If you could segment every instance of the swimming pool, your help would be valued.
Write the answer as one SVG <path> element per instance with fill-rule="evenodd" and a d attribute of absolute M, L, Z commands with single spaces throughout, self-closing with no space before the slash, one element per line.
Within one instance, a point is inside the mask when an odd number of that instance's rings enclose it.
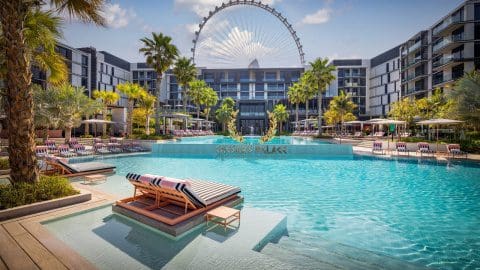
<path fill-rule="evenodd" d="M 103 162 L 115 164 L 119 175 L 124 175 L 128 172 L 151 173 L 181 178 L 208 179 L 241 187 L 245 200 L 245 205 L 285 213 L 288 217 L 288 231 L 290 238 L 302 243 L 315 245 L 322 238 L 363 249 L 382 253 L 408 261 L 436 268 L 451 269 L 467 268 L 472 269 L 480 267 L 480 168 L 476 163 L 457 162 L 443 163 L 412 159 L 397 159 L 391 160 L 356 155 L 351 158 L 310 158 L 303 156 L 291 156 L 285 159 L 269 158 L 224 158 L 176 156 L 163 156 L 159 154 L 146 154 L 132 157 L 104 158 Z M 96 187 L 102 190 L 124 196 L 130 196 L 133 188 L 125 179 L 115 181 L 109 181 Z M 100 213 L 98 218 L 105 218 Z"/>
<path fill-rule="evenodd" d="M 215 135 L 215 136 L 189 137 L 185 137 L 178 140 L 169 143 L 190 144 L 241 144 L 229 137 Z M 305 137 L 279 136 L 277 136 L 264 144 L 275 144 L 304 145 L 310 145 L 327 144 L 328 142 Z M 244 136 L 244 140 L 243 144 L 260 144 L 259 140 L 261 136 Z"/>

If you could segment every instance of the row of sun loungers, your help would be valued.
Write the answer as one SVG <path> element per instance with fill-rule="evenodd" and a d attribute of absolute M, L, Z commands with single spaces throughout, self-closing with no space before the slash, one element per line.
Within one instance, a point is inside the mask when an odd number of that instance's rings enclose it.
<path fill-rule="evenodd" d="M 205 136 L 214 135 L 213 131 L 209 130 L 173 130 L 172 133 L 174 136 L 179 137 L 200 136 Z"/>
<path fill-rule="evenodd" d="M 430 156 L 434 156 L 435 152 L 430 146 L 430 144 L 425 142 L 419 142 L 417 144 L 416 155 L 420 154 L 421 158 L 425 155 Z M 462 151 L 459 144 L 448 144 L 446 147 L 448 155 L 453 157 L 453 158 L 461 156 L 467 157 L 467 152 Z M 410 155 L 411 150 L 408 150 L 406 142 L 395 142 L 395 151 L 397 155 L 403 154 Z M 383 148 L 383 142 L 379 141 L 373 142 L 372 151 L 373 154 L 384 154 L 387 149 Z"/>
<path fill-rule="evenodd" d="M 86 156 L 96 154 L 106 154 L 128 152 L 138 152 L 147 151 L 149 150 L 141 146 L 138 142 L 130 141 L 123 141 L 121 142 L 113 138 L 107 143 L 103 143 L 101 139 L 94 140 L 94 144 L 92 150 L 88 150 L 85 145 L 81 144 L 76 140 L 70 140 L 68 144 L 64 144 L 57 146 L 54 141 L 46 141 L 44 146 L 36 146 L 36 153 L 37 157 L 42 158 L 48 155 L 56 155 L 62 157 Z"/>
<path fill-rule="evenodd" d="M 316 136 L 318 133 L 318 131 L 314 130 L 306 130 L 302 131 L 295 131 L 291 134 L 294 136 Z"/>

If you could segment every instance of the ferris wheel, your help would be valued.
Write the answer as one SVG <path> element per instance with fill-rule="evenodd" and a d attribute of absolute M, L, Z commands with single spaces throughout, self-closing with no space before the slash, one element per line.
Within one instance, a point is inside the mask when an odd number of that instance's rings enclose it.
<path fill-rule="evenodd" d="M 196 31 L 192 49 L 192 58 L 197 66 L 212 68 L 250 68 L 287 67 L 304 67 L 304 55 L 302 46 L 296 32 L 286 18 L 280 12 L 268 5 L 254 0 L 232 0 L 216 7 L 207 16 L 203 18 Z"/>

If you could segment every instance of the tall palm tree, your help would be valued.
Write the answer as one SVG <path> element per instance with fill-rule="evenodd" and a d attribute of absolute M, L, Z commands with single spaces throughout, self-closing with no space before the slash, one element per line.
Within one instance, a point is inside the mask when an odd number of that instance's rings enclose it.
<path fill-rule="evenodd" d="M 289 102 L 296 105 L 295 106 L 295 120 L 296 124 L 295 127 L 297 131 L 298 125 L 298 115 L 299 105 L 302 101 L 303 100 L 301 91 L 302 91 L 301 85 L 297 82 L 290 86 L 287 93 Z"/>
<path fill-rule="evenodd" d="M 279 124 L 279 133 L 281 133 L 283 128 L 282 127 L 283 122 L 287 121 L 289 116 L 289 115 L 284 104 L 278 104 L 274 107 L 273 114 Z"/>
<path fill-rule="evenodd" d="M 127 82 L 122 84 L 117 85 L 117 88 L 122 94 L 126 96 L 128 100 L 127 115 L 127 134 L 129 138 L 132 134 L 132 127 L 133 111 L 134 103 L 147 93 L 145 89 L 143 88 L 138 84 L 134 83 Z"/>
<path fill-rule="evenodd" d="M 118 93 L 111 91 L 105 91 L 95 90 L 92 92 L 92 96 L 96 99 L 100 99 L 103 104 L 102 114 L 104 120 L 107 120 L 108 106 L 114 105 L 120 98 L 120 96 Z M 105 122 L 102 127 L 102 134 L 106 136 L 107 130 L 107 125 Z"/>
<path fill-rule="evenodd" d="M 310 70 L 313 76 L 311 82 L 314 89 L 316 89 L 317 95 L 318 117 L 318 135 L 322 135 L 322 100 L 323 94 L 326 90 L 326 87 L 336 78 L 333 73 L 335 70 L 335 66 L 331 65 L 328 65 L 330 59 L 326 58 L 322 59 L 323 58 L 317 58 L 316 60 L 310 63 L 312 69 Z"/>
<path fill-rule="evenodd" d="M 174 67 L 173 72 L 177 80 L 178 84 L 182 89 L 182 100 L 185 112 L 186 108 L 188 96 L 187 93 L 188 83 L 196 79 L 197 71 L 194 63 L 189 59 L 185 57 L 180 57 L 176 62 Z"/>
<path fill-rule="evenodd" d="M 164 35 L 161 33 L 152 33 L 152 38 L 145 37 L 140 40 L 144 43 L 144 47 L 140 48 L 139 52 L 143 53 L 146 58 L 146 63 L 156 71 L 156 82 L 155 95 L 156 99 L 155 108 L 155 134 L 158 135 L 160 134 L 160 110 L 161 88 L 161 82 L 164 72 L 167 71 L 169 67 L 173 65 L 174 62 L 178 55 L 178 48 L 170 42 L 172 41 L 171 37 Z"/>
<path fill-rule="evenodd" d="M 213 88 L 207 87 L 205 92 L 204 94 L 203 103 L 205 106 L 205 111 L 206 119 L 208 122 L 209 118 L 209 115 L 212 107 L 216 105 L 218 102 L 218 97 L 217 93 L 212 89 Z"/>
<path fill-rule="evenodd" d="M 357 107 L 355 103 L 351 100 L 352 97 L 350 93 L 346 94 L 343 90 L 341 90 L 339 95 L 334 97 L 330 103 L 330 110 L 334 111 L 339 117 L 339 119 L 341 123 L 342 131 L 344 126 L 345 118 L 348 115 L 353 115 L 353 110 Z"/>
<path fill-rule="evenodd" d="M 37 1 L 15 0 L 0 0 L 0 22 L 4 38 L 3 45 L 6 73 L 4 77 L 5 85 L 5 109 L 7 117 L 7 129 L 14 132 L 9 132 L 8 136 L 9 146 L 9 158 L 12 182 L 37 182 L 39 174 L 35 154 L 35 138 L 33 117 L 33 97 L 31 85 L 31 55 L 39 48 L 33 48 L 29 45 L 28 36 L 26 30 L 27 25 L 25 21 L 28 13 L 34 11 L 47 2 L 51 3 L 47 8 L 53 8 L 55 12 L 67 12 L 70 16 L 78 18 L 85 22 L 94 22 L 101 25 L 105 24 L 100 13 L 105 0 L 49 0 Z"/>
<path fill-rule="evenodd" d="M 226 97 L 228 98 L 223 99 L 221 104 L 219 108 L 218 107 L 215 113 L 216 117 L 216 118 L 222 125 L 222 131 L 225 132 L 226 130 L 226 125 L 230 120 L 231 115 L 234 110 L 235 101 L 230 97 Z"/>
<path fill-rule="evenodd" d="M 305 104 L 306 112 L 306 119 L 308 119 L 309 113 L 309 102 L 315 95 L 316 91 L 314 87 L 313 86 L 312 82 L 314 79 L 313 73 L 310 71 L 306 71 L 301 77 L 299 83 L 301 87 L 301 95 L 302 99 Z"/>
<path fill-rule="evenodd" d="M 202 104 L 203 106 L 204 100 L 205 94 L 204 94 L 208 86 L 203 80 L 194 80 L 189 83 L 189 86 L 187 94 L 194 104 L 196 105 L 197 109 L 197 118 L 199 118 L 200 114 L 200 108 Z"/>
<path fill-rule="evenodd" d="M 156 97 L 150 94 L 146 93 L 140 97 L 139 102 L 139 107 L 144 111 L 146 124 L 145 125 L 145 133 L 146 135 L 150 135 L 150 118 L 151 116 L 154 112 L 154 107 L 156 99 Z"/>

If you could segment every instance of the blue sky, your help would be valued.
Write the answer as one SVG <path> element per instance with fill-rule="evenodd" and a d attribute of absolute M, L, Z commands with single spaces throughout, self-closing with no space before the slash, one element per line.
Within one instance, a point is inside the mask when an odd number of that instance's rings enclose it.
<path fill-rule="evenodd" d="M 342 58 L 370 58 L 399 44 L 423 29 L 430 26 L 462 2 L 462 0 L 306 0 L 263 0 L 262 2 L 270 4 L 287 18 L 294 27 L 303 45 L 307 62 L 317 57 Z M 138 39 L 151 35 L 151 31 L 160 32 L 172 36 L 174 44 L 178 46 L 184 56 L 190 56 L 191 41 L 194 37 L 193 32 L 203 16 L 216 5 L 221 4 L 222 0 L 110 0 L 106 7 L 105 14 L 109 26 L 105 28 L 68 21 L 64 28 L 64 42 L 74 47 L 94 46 L 98 49 L 107 51 L 132 62 L 143 62 L 143 56 L 137 52 L 141 45 Z M 265 13 L 265 17 L 254 17 L 245 15 L 251 24 L 259 24 L 271 15 Z"/>

